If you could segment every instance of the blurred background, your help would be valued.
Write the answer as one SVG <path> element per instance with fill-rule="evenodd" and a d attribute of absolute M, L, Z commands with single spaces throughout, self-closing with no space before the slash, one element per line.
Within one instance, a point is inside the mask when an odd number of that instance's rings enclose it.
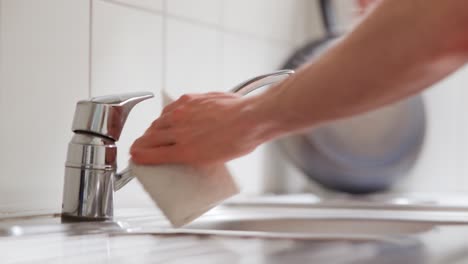
<path fill-rule="evenodd" d="M 76 102 L 81 99 L 103 95 L 139 91 L 150 91 L 156 93 L 156 99 L 138 105 L 131 114 L 119 142 L 119 164 L 122 169 L 127 165 L 129 146 L 161 112 L 160 91 L 163 87 L 174 97 L 187 93 L 227 90 L 245 79 L 281 68 L 291 55 L 306 44 L 324 37 L 327 33 L 324 23 L 321 1 L 310 0 L 55 0 L 0 0 L 0 212 L 46 209 L 60 210 L 61 204 L 64 165 L 68 143 L 72 136 L 71 125 Z M 426 128 L 422 148 L 413 166 L 392 185 L 392 190 L 419 192 L 468 192 L 468 122 L 466 116 L 468 91 L 465 87 L 468 75 L 465 68 L 433 87 L 423 94 L 426 114 Z M 311 180 L 286 157 L 275 142 L 258 148 L 254 153 L 228 163 L 244 194 L 313 192 L 318 194 L 329 192 Z M 358 22 L 367 1 L 338 0 L 330 1 L 333 11 L 333 25 L 331 29 L 335 34 L 345 34 Z M 116 206 L 140 206 L 151 202 L 135 180 L 116 195 Z"/>

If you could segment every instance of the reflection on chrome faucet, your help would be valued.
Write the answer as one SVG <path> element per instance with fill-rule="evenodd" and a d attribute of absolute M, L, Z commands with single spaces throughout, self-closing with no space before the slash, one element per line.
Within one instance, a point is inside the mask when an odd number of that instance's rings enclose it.
<path fill-rule="evenodd" d="M 153 93 L 143 92 L 109 96 L 96 97 L 89 100 L 78 101 L 76 109 L 72 129 L 75 134 L 69 144 L 65 172 L 65 177 L 63 194 L 62 217 L 83 220 L 104 220 L 113 218 L 113 191 L 120 189 L 133 178 L 127 168 L 121 174 L 117 173 L 117 147 L 115 143 L 119 138 L 126 120 L 131 110 L 137 103 L 153 97 Z"/>

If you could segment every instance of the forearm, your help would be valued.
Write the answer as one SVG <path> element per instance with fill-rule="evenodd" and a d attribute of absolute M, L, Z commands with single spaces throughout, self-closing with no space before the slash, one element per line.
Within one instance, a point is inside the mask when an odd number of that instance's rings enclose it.
<path fill-rule="evenodd" d="M 253 99 L 260 112 L 261 123 L 265 123 L 268 131 L 265 135 L 267 139 L 327 122 L 347 117 L 380 107 L 419 92 L 425 88 L 445 77 L 463 65 L 467 59 L 466 40 L 468 33 L 467 15 L 468 5 L 461 0 L 410 0 L 404 1 L 384 0 L 370 16 L 350 34 L 313 63 L 302 68 L 290 79 L 268 92 Z"/>

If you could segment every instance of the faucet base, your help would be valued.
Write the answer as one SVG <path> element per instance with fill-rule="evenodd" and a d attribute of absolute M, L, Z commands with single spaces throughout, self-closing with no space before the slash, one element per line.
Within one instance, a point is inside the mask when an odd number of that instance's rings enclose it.
<path fill-rule="evenodd" d="M 91 221 L 108 220 L 113 218 L 113 179 L 115 174 L 115 170 L 104 170 L 80 168 L 66 167 L 65 171 L 65 175 L 62 210 L 62 216 L 66 218 L 74 218 L 80 221 Z"/>
<path fill-rule="evenodd" d="M 95 218 L 81 217 L 72 215 L 68 215 L 64 213 L 62 213 L 61 216 L 61 223 L 67 223 L 86 222 L 101 222 L 113 220 L 112 218 Z"/>

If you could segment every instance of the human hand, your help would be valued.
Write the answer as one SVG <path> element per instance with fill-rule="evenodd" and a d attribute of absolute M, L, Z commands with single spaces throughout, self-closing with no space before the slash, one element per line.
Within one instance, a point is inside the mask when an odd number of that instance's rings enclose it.
<path fill-rule="evenodd" d="M 266 131 L 262 128 L 261 121 L 262 111 L 256 108 L 253 97 L 244 98 L 232 93 L 210 93 L 206 94 L 186 95 L 165 107 L 160 117 L 152 123 L 143 136 L 136 140 L 131 148 L 132 159 L 136 164 L 182 163 L 191 164 L 221 163 L 249 153 L 268 138 Z"/>

